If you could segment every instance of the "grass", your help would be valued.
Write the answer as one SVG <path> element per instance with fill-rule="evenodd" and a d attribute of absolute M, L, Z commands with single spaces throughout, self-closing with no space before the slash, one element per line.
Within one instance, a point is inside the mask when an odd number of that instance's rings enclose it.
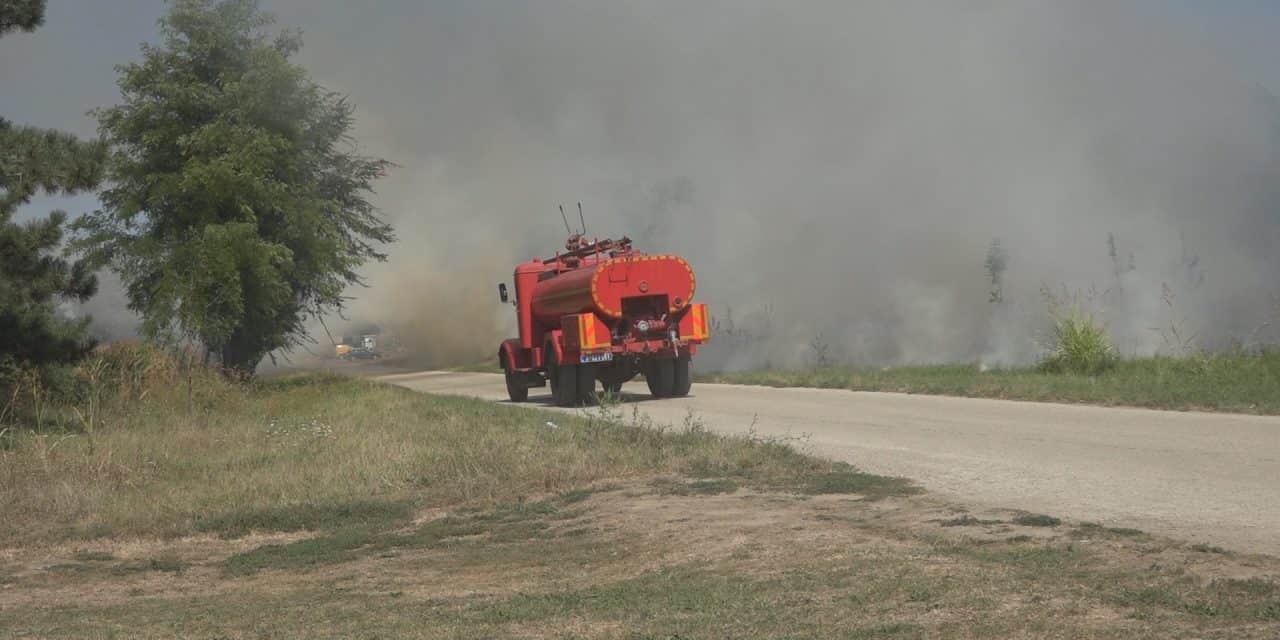
<path fill-rule="evenodd" d="M 1271 638 L 1280 633 L 1280 563 L 1042 515 L 1001 512 L 997 521 L 963 517 L 909 483 L 805 456 L 779 442 L 714 435 L 692 423 L 681 428 L 527 409 L 461 398 L 433 397 L 362 381 L 319 375 L 201 391 L 210 403 L 154 387 L 125 404 L 105 403 L 97 431 L 18 429 L 0 456 L 0 536 L 0 637 L 219 637 L 932 638 Z"/>
<path fill-rule="evenodd" d="M 887 368 L 838 367 L 708 374 L 699 377 L 700 381 L 785 387 L 808 387 L 1010 399 L 1183 410 L 1205 410 L 1280 415 L 1280 350 L 1257 354 L 1221 354 L 1182 359 L 1164 357 L 1120 360 L 1098 375 L 1059 374 L 1034 368 L 982 369 L 973 365 L 908 366 Z"/>
<path fill-rule="evenodd" d="M 128 536 L 172 538 L 201 533 L 233 538 L 251 532 L 327 531 L 345 527 L 377 528 L 404 521 L 417 510 L 463 504 L 492 505 L 542 493 L 556 493 L 618 478 L 664 474 L 725 478 L 751 486 L 803 486 L 835 473 L 856 473 L 841 465 L 805 456 L 780 443 L 714 435 L 700 429 L 637 428 L 595 418 L 545 413 L 455 397 L 432 397 L 385 385 L 328 375 L 312 375 L 220 389 L 215 400 L 191 409 L 183 392 L 158 388 L 141 400 L 103 411 L 93 434 L 76 430 L 9 430 L 7 447 L 0 450 L 0 538 L 14 544 Z M 884 480 L 885 486 L 908 490 L 904 481 Z M 871 476 L 868 491 L 881 491 Z M 553 418 L 559 429 L 544 426 Z"/>
<path fill-rule="evenodd" d="M 454 372 L 489 373 L 502 373 L 502 369 L 498 364 L 496 358 L 488 358 L 488 359 L 465 365 L 460 365 L 449 368 L 448 370 Z"/>
<path fill-rule="evenodd" d="M 73 598 L 26 607 L 22 616 L 0 617 L 0 634 L 46 637 L 342 637 L 809 638 L 1273 638 L 1280 629 L 1280 588 L 1272 577 L 1198 579 L 1174 547 L 1124 541 L 1079 545 L 1069 539 L 978 541 L 881 520 L 873 503 L 856 502 L 840 508 L 847 518 L 806 524 L 812 516 L 839 503 L 818 504 L 800 496 L 668 495 L 658 500 L 633 484 L 583 497 L 568 493 L 537 502 L 507 504 L 407 526 L 387 524 L 353 533 L 334 532 L 284 545 L 267 544 L 198 567 L 174 560 L 151 567 L 135 562 L 136 570 L 56 572 L 61 584 L 97 591 L 97 598 Z M 1222 561 L 1271 573 L 1278 563 L 1227 556 Z M 18 584 L 38 597 L 49 597 L 49 578 L 31 585 L 29 576 Z"/>

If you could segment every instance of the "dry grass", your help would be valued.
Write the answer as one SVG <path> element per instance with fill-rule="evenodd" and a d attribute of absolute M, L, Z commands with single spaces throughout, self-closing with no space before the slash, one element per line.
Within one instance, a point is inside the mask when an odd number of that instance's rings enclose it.
<path fill-rule="evenodd" d="M 236 536 L 247 531 L 315 530 L 347 520 L 390 521 L 404 518 L 412 510 L 460 504 L 492 504 L 536 493 L 567 490 L 600 480 L 655 473 L 738 476 L 757 485 L 799 483 L 810 474 L 860 475 L 839 465 L 806 457 L 781 444 L 717 436 L 691 429 L 628 428 L 602 420 L 543 413 L 456 398 L 426 396 L 390 386 L 332 376 L 307 376 L 236 386 L 213 377 L 195 386 L 194 400 L 188 404 L 185 388 L 161 368 L 160 383 L 130 388 L 128 401 L 103 400 L 92 431 L 74 428 L 11 431 L 0 454 L 0 535 L 9 545 L 111 536 L 175 537 L 204 531 Z"/>
<path fill-rule="evenodd" d="M 1089 525 L 1017 525 L 1018 513 L 988 510 L 969 515 L 929 497 L 892 497 L 870 502 L 855 494 L 804 495 L 748 490 L 670 492 L 680 478 L 664 476 L 479 510 L 438 513 L 423 522 L 361 526 L 281 540 L 175 542 L 128 547 L 102 540 L 52 554 L 20 554 L 0 569 L 0 635 L 52 637 L 131 637 L 693 638 L 1274 638 L 1280 631 L 1280 564 L 1275 559 L 1203 552 L 1176 542 Z"/>

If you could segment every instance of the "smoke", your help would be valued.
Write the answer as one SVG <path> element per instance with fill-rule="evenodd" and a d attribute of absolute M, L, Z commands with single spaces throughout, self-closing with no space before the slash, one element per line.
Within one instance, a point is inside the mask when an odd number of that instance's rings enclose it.
<path fill-rule="evenodd" d="M 381 186 L 377 201 L 399 230 L 389 263 L 368 269 L 370 288 L 354 290 L 350 318 L 385 325 L 432 364 L 453 364 L 493 354 L 500 338 L 515 334 L 511 309 L 497 303 L 495 287 L 519 261 L 553 252 L 564 240 L 555 205 L 584 202 L 591 236 L 631 235 L 643 250 L 684 254 L 698 271 L 698 297 L 736 327 L 704 353 L 703 366 L 803 365 L 820 337 L 833 358 L 875 364 L 980 360 L 995 365 L 1032 361 L 1046 319 L 1043 289 L 1078 297 L 1106 323 L 1126 356 L 1167 350 L 1171 324 L 1212 349 L 1251 339 L 1275 311 L 1273 295 L 1280 294 L 1280 107 L 1215 54 L 1215 47 L 1163 3 L 980 2 L 648 2 L 428 3 L 388 0 L 367 8 L 336 0 L 274 0 L 265 5 L 307 35 L 301 61 L 323 85 L 349 94 L 359 106 L 357 138 L 363 149 L 400 165 Z M 1009 252 L 1003 303 L 992 304 L 983 260 L 994 236 Z M 1114 234 L 1121 271 L 1109 256 L 1108 234 Z"/>
<path fill-rule="evenodd" d="M 364 146 L 401 164 L 379 198 L 400 231 L 391 262 L 371 273 L 372 289 L 357 293 L 356 313 L 403 323 L 417 344 L 447 360 L 490 352 L 515 325 L 492 291 L 517 261 L 554 251 L 564 236 L 554 205 L 584 201 L 592 235 L 631 235 L 643 249 L 686 255 L 699 275 L 699 295 L 721 319 L 736 313 L 739 333 L 706 354 L 715 367 L 803 364 L 817 335 L 838 358 L 869 363 L 973 361 L 1007 364 L 1031 361 L 1046 316 L 1042 289 L 1065 290 L 1097 310 L 1126 354 L 1152 354 L 1166 347 L 1161 329 L 1180 322 L 1206 347 L 1242 340 L 1273 314 L 1280 221 L 1276 109 L 1159 4 L 1115 3 L 632 3 L 544 2 L 529 6 L 404 7 L 351 31 L 339 5 L 275 2 L 284 22 L 300 21 L 309 33 L 304 63 L 325 83 L 358 101 Z M 1009 255 L 1004 304 L 991 304 L 983 261 L 992 237 L 1001 237 Z M 1114 234 L 1123 272 L 1108 257 L 1107 234 Z M 741 323 L 752 316 L 768 319 L 754 328 Z"/>

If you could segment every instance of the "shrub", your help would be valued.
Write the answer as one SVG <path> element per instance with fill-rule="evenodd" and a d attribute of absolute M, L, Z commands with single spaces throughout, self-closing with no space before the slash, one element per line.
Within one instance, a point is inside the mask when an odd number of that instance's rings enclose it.
<path fill-rule="evenodd" d="M 1082 310 L 1078 304 L 1062 305 L 1051 301 L 1050 310 L 1053 322 L 1049 351 L 1042 358 L 1039 364 L 1042 370 L 1053 373 L 1068 373 L 1086 375 L 1096 375 L 1109 369 L 1116 363 L 1116 356 L 1108 332 L 1091 314 Z"/>

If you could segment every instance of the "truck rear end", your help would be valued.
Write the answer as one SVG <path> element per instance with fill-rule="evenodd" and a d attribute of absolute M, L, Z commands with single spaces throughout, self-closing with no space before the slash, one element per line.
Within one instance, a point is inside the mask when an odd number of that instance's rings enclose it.
<path fill-rule="evenodd" d="M 696 286 L 693 270 L 683 258 L 670 255 L 648 256 L 630 249 L 630 241 L 625 239 L 584 244 L 564 255 L 520 265 L 516 271 L 516 306 L 521 336 L 504 342 L 499 353 L 512 401 L 526 400 L 529 388 L 550 383 L 555 404 L 566 406 L 592 402 L 597 381 L 606 392 L 619 392 L 622 384 L 638 375 L 644 376 L 652 394 L 658 397 L 685 396 L 691 391 L 690 362 L 698 347 L 709 339 L 709 318 L 706 306 L 692 301 Z"/>

